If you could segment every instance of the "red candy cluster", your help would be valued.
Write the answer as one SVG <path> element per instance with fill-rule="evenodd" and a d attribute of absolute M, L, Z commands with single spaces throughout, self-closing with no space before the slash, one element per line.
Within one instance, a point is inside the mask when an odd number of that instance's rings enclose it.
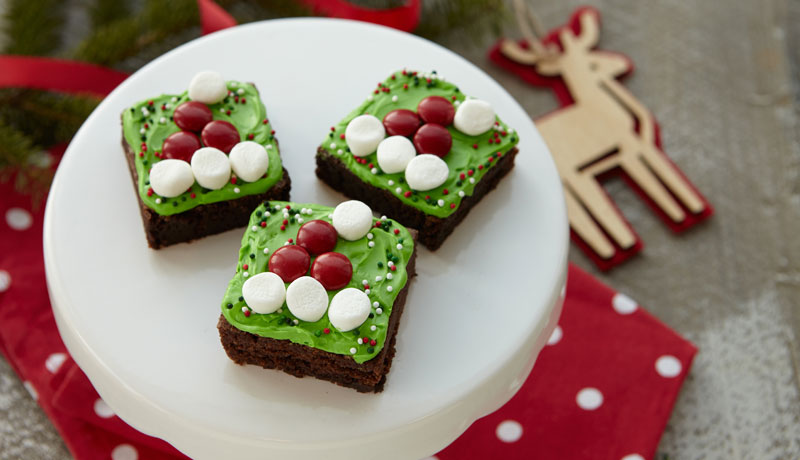
<path fill-rule="evenodd" d="M 172 134 L 165 139 L 162 148 L 162 154 L 163 158 L 179 159 L 189 162 L 194 152 L 203 145 L 217 148 L 227 154 L 240 140 L 238 130 L 230 122 L 219 120 L 214 121 L 211 110 L 204 104 L 196 101 L 187 101 L 177 107 L 173 115 L 173 119 L 178 127 L 183 130 Z M 196 135 L 200 132 L 200 138 Z"/>
<path fill-rule="evenodd" d="M 413 137 L 413 144 L 419 154 L 433 154 L 443 158 L 450 151 L 452 144 L 452 137 L 446 127 L 452 123 L 455 115 L 455 110 L 451 102 L 440 96 L 430 96 L 425 98 L 418 104 L 416 113 L 406 109 L 399 109 L 389 112 L 383 119 L 384 127 L 389 135 L 398 135 L 408 137 Z"/>
<path fill-rule="evenodd" d="M 284 282 L 289 283 L 305 275 L 310 271 L 310 275 L 322 284 L 326 290 L 336 290 L 344 287 L 351 281 L 353 270 L 352 265 L 349 259 L 341 253 L 332 252 L 337 242 L 338 235 L 334 227 L 328 222 L 321 220 L 312 220 L 302 225 L 298 231 L 296 239 L 296 245 L 286 245 L 274 251 L 268 262 L 268 269 L 282 278 Z M 309 262 L 312 254 L 317 256 L 313 263 Z"/>

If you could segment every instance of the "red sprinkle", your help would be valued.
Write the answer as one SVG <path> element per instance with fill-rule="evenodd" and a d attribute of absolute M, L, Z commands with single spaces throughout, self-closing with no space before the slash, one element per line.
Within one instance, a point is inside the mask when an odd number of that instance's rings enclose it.
<path fill-rule="evenodd" d="M 488 159 L 489 162 L 492 162 L 494 159 L 493 155 L 492 157 L 491 155 Z"/>
<path fill-rule="evenodd" d="M 474 170 L 470 169 L 467 174 L 470 176 L 473 176 L 474 172 Z"/>
<path fill-rule="evenodd" d="M 286 229 L 285 225 L 281 225 L 280 228 L 280 230 L 284 231 Z"/>
<path fill-rule="evenodd" d="M 391 76 L 392 81 L 393 80 L 397 79 L 396 78 L 396 77 L 393 73 Z"/>
<path fill-rule="evenodd" d="M 153 104 L 154 106 L 154 102 L 155 101 L 152 100 L 148 101 L 148 105 L 152 106 Z"/>
<path fill-rule="evenodd" d="M 292 238 L 289 238 L 288 241 L 289 243 L 293 243 L 294 242 Z"/>
<path fill-rule="evenodd" d="M 190 195 L 191 198 L 194 199 L 196 198 L 196 195 L 193 191 Z"/>
<path fill-rule="evenodd" d="M 271 130 L 270 134 L 273 135 L 275 134 L 275 130 Z"/>
<path fill-rule="evenodd" d="M 412 193 L 411 191 L 407 191 L 405 192 L 404 193 L 404 197 L 408 198 L 411 197 Z"/>
<path fill-rule="evenodd" d="M 345 135 L 343 132 L 340 136 L 340 139 L 344 140 L 345 139 Z"/>
<path fill-rule="evenodd" d="M 283 225 L 288 225 L 288 220 L 286 219 L 285 218 L 282 222 Z"/>
<path fill-rule="evenodd" d="M 143 157 L 144 155 L 143 151 L 142 153 L 141 151 L 139 154 L 140 157 Z"/>
<path fill-rule="evenodd" d="M 148 188 L 147 194 L 148 196 L 152 196 L 154 192 L 152 188 Z"/>
<path fill-rule="evenodd" d="M 236 104 L 237 103 L 239 102 L 239 98 L 238 96 L 234 96 L 234 100 Z"/>
<path fill-rule="evenodd" d="M 255 134 L 251 133 L 249 134 L 248 134 L 247 138 L 250 140 L 254 139 L 254 135 Z"/>
<path fill-rule="evenodd" d="M 334 132 L 335 131 L 335 127 L 333 126 L 330 127 L 331 132 Z"/>
<path fill-rule="evenodd" d="M 403 70 L 402 73 L 402 75 L 407 75 L 407 71 L 405 70 Z"/>
<path fill-rule="evenodd" d="M 491 138 L 489 138 L 488 141 L 489 144 L 493 144 L 494 142 L 495 141 Z"/>
<path fill-rule="evenodd" d="M 326 328 L 323 329 L 323 333 L 326 334 L 330 334 L 330 329 L 326 327 Z"/>
<path fill-rule="evenodd" d="M 248 317 L 249 317 L 251 313 L 250 314 L 250 310 L 245 310 L 244 313 L 245 316 Z"/>
<path fill-rule="evenodd" d="M 363 284 L 363 287 L 366 291 L 366 289 L 370 289 L 370 288 L 369 284 L 365 284 L 364 286 Z"/>
<path fill-rule="evenodd" d="M 478 144 L 473 144 L 473 149 L 478 149 Z"/>
<path fill-rule="evenodd" d="M 495 126 L 499 126 L 499 122 L 497 121 L 494 122 Z"/>
<path fill-rule="evenodd" d="M 396 266 L 394 265 L 391 266 L 391 271 L 396 271 Z"/>
<path fill-rule="evenodd" d="M 369 163 L 368 168 L 372 169 L 374 166 L 374 164 L 373 163 Z"/>
<path fill-rule="evenodd" d="M 363 341 L 364 344 L 368 344 L 370 340 L 369 337 L 363 337 L 362 341 Z"/>
<path fill-rule="evenodd" d="M 243 264 L 242 268 L 245 270 L 248 270 L 249 267 L 248 264 Z"/>
<path fill-rule="evenodd" d="M 496 157 L 500 158 L 502 156 L 502 152 L 496 152 Z"/>
<path fill-rule="evenodd" d="M 507 131 L 503 131 L 502 130 L 501 135 L 505 137 L 506 135 L 507 137 Z"/>
<path fill-rule="evenodd" d="M 399 229 L 394 229 L 394 234 L 397 235 L 400 233 Z"/>
<path fill-rule="evenodd" d="M 451 203 L 450 206 L 451 209 L 455 209 L 456 206 L 455 203 Z"/>
<path fill-rule="evenodd" d="M 443 189 L 442 192 L 444 195 L 448 195 L 449 193 L 448 189 Z"/>
<path fill-rule="evenodd" d="M 237 182 L 237 177 L 232 175 L 230 180 L 231 184 L 235 185 Z"/>
<path fill-rule="evenodd" d="M 466 175 L 463 173 L 460 173 L 459 177 L 462 181 L 463 180 L 466 178 Z"/>
<path fill-rule="evenodd" d="M 264 119 L 262 123 L 262 124 L 266 124 L 264 125 L 268 124 L 269 120 L 268 122 L 268 119 Z"/>
<path fill-rule="evenodd" d="M 375 91 L 374 89 L 374 94 L 378 94 L 379 92 L 379 91 L 377 88 Z"/>
<path fill-rule="evenodd" d="M 166 105 L 164 104 L 162 104 L 161 109 L 163 111 L 167 110 L 166 107 Z"/>
<path fill-rule="evenodd" d="M 479 165 L 478 168 L 480 170 L 484 169 L 484 166 L 483 165 Z"/>
<path fill-rule="evenodd" d="M 241 101 L 242 104 L 246 104 L 246 98 L 242 98 Z"/>
<path fill-rule="evenodd" d="M 375 346 L 377 343 L 377 341 L 373 339 L 371 340 L 369 341 L 371 342 L 369 342 L 371 346 Z"/>
<path fill-rule="evenodd" d="M 431 199 L 430 198 L 430 195 L 426 195 L 425 198 L 427 200 Z"/>
<path fill-rule="evenodd" d="M 408 84 L 404 84 L 403 87 L 404 90 L 407 90 L 408 88 Z"/>
<path fill-rule="evenodd" d="M 226 110 L 226 115 L 231 115 L 231 111 L 230 110 Z"/>
<path fill-rule="evenodd" d="M 260 224 L 262 228 L 266 227 L 266 221 L 262 221 Z"/>
<path fill-rule="evenodd" d="M 285 207 L 287 210 L 291 209 L 291 206 L 290 205 L 286 205 Z"/>
<path fill-rule="evenodd" d="M 145 129 L 148 129 L 149 128 L 149 124 L 147 123 L 145 123 L 144 126 Z"/>

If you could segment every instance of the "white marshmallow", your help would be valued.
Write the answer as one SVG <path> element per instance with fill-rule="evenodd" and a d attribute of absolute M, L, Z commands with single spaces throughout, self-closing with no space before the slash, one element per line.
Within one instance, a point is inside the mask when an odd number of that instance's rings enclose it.
<path fill-rule="evenodd" d="M 315 322 L 322 318 L 326 311 L 328 306 L 328 296 L 326 291 L 320 282 L 309 276 L 302 276 L 291 283 L 286 291 L 286 304 L 292 314 L 301 320 L 309 322 Z"/>
<path fill-rule="evenodd" d="M 275 312 L 282 306 L 286 296 L 286 288 L 282 279 L 276 274 L 272 272 L 262 272 L 249 277 L 244 283 L 242 287 L 242 295 L 245 301 L 250 308 L 257 313 L 263 314 L 267 314 Z"/>
<path fill-rule="evenodd" d="M 351 200 L 340 203 L 334 210 L 332 216 L 332 224 L 342 238 L 349 241 L 354 241 L 363 237 L 368 233 L 372 226 L 372 210 L 364 203 L 357 200 Z"/>
<path fill-rule="evenodd" d="M 268 169 L 269 163 L 269 158 L 266 150 L 261 144 L 251 141 L 245 141 L 237 144 L 233 147 L 229 155 L 231 166 L 235 174 L 240 178 L 248 182 L 253 182 L 261 178 Z"/>
<path fill-rule="evenodd" d="M 190 99 L 207 104 L 214 104 L 224 99 L 227 94 L 227 87 L 224 79 L 219 73 L 212 71 L 203 71 L 196 74 L 192 79 L 189 85 L 188 94 Z"/>
<path fill-rule="evenodd" d="M 362 115 L 355 118 L 348 123 L 345 132 L 345 140 L 352 154 L 361 157 L 367 156 L 375 151 L 379 144 L 385 138 L 385 130 L 382 122 L 374 116 L 370 115 Z"/>
<path fill-rule="evenodd" d="M 195 151 L 191 159 L 191 168 L 197 183 L 208 189 L 217 190 L 229 182 L 231 169 L 230 162 L 227 155 L 220 150 L 212 147 L 204 147 Z"/>
<path fill-rule="evenodd" d="M 185 192 L 194 182 L 194 178 L 192 168 L 189 163 L 183 160 L 173 159 L 166 159 L 155 163 L 150 172 L 150 185 L 155 193 L 164 197 L 175 197 Z"/>
<path fill-rule="evenodd" d="M 423 154 L 415 157 L 409 162 L 405 170 L 405 176 L 407 184 L 413 189 L 419 191 L 424 191 L 433 189 L 441 185 L 447 180 L 449 173 L 449 169 L 445 161 L 436 155 L 428 154 Z"/>
<path fill-rule="evenodd" d="M 495 113 L 491 105 L 487 102 L 476 99 L 469 99 L 460 104 L 455 112 L 454 123 L 455 128 L 464 133 L 471 136 L 479 135 L 491 129 L 495 122 Z"/>
<path fill-rule="evenodd" d="M 377 162 L 383 171 L 390 174 L 401 172 L 405 169 L 409 161 L 416 156 L 416 151 L 414 146 L 410 140 L 403 136 L 392 136 L 381 141 L 377 148 Z"/>
<path fill-rule="evenodd" d="M 369 297 L 359 289 L 351 288 L 346 288 L 337 293 L 331 300 L 328 312 L 328 317 L 332 325 L 338 330 L 344 332 L 352 330 L 360 326 L 368 317 L 371 310 L 370 301 Z"/>

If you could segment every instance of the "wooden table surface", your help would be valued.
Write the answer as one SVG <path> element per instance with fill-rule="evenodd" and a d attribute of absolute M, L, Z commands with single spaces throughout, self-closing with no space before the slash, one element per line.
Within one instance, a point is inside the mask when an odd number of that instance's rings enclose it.
<path fill-rule="evenodd" d="M 637 68 L 625 85 L 654 112 L 661 125 L 665 151 L 715 206 L 716 214 L 710 221 L 682 235 L 673 235 L 622 182 L 609 183 L 607 189 L 647 245 L 639 257 L 606 274 L 597 272 L 587 258 L 573 247 L 569 259 L 635 300 L 701 348 L 659 447 L 659 459 L 800 459 L 800 155 L 800 0 L 703 1 L 699 0 L 644 2 L 629 0 L 589 1 L 603 14 L 600 47 L 630 55 Z M 70 458 L 61 440 L 4 360 L 0 360 L 0 459 Z M 550 93 L 530 87 L 486 61 L 485 52 L 492 39 L 477 43 L 452 36 L 443 43 L 476 63 L 506 87 L 534 118 L 556 106 Z M 546 29 L 563 23 L 575 7 L 586 2 L 537 0 L 532 3 Z M 509 35 L 516 35 L 515 26 L 509 25 Z"/>

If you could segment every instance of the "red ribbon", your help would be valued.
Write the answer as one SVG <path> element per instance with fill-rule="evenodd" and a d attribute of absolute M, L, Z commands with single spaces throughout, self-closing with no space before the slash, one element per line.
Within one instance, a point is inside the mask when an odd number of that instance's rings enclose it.
<path fill-rule="evenodd" d="M 203 35 L 207 35 L 217 31 L 237 25 L 236 20 L 221 7 L 212 0 L 197 0 L 198 7 Z"/>
<path fill-rule="evenodd" d="M 356 6 L 345 0 L 299 0 L 316 14 L 331 17 L 358 20 L 383 25 L 407 32 L 413 31 L 419 23 L 421 10 L 421 0 L 407 0 L 406 5 L 388 9 L 374 9 Z"/>
<path fill-rule="evenodd" d="M 107 68 L 81 62 L 49 58 L 20 56 L 0 56 L 0 88 L 13 87 L 21 87 L 80 94 L 88 94 L 98 97 L 104 97 L 109 93 L 120 83 L 127 78 L 127 74 Z"/>

